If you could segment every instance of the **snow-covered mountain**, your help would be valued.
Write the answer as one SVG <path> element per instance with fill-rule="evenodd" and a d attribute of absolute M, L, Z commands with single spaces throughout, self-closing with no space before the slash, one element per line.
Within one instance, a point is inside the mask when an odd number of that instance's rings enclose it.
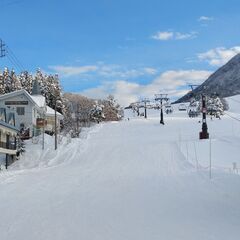
<path fill-rule="evenodd" d="M 189 101 L 190 98 L 194 95 L 194 96 L 198 96 L 202 93 L 211 94 L 215 93 L 219 95 L 221 97 L 225 97 L 232 96 L 238 94 L 240 94 L 240 54 L 238 54 L 234 57 L 230 60 L 230 61 L 220 68 L 214 73 L 202 84 L 194 90 L 193 91 L 188 93 L 178 100 L 177 99 L 176 103 Z"/>

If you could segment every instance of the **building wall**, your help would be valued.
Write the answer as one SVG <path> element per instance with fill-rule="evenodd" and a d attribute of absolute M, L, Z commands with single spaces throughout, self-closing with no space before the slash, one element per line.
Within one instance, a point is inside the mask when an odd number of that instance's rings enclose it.
<path fill-rule="evenodd" d="M 55 116 L 50 115 L 46 116 L 47 124 L 46 128 L 44 129 L 48 131 L 53 131 L 54 133 L 55 129 Z M 58 115 L 57 117 L 57 127 L 59 131 L 60 128 L 60 120 Z"/>
<path fill-rule="evenodd" d="M 31 137 L 34 130 L 35 132 L 36 124 L 36 119 L 41 115 L 39 112 L 38 108 L 31 102 L 29 100 L 24 94 L 23 94 L 16 96 L 7 98 L 3 100 L 0 100 L 0 107 L 3 107 L 7 109 L 7 110 L 11 110 L 15 112 L 16 126 L 16 127 L 20 129 L 21 124 L 24 124 L 24 127 L 30 129 L 30 135 Z M 27 103 L 26 105 L 24 104 L 14 104 L 12 105 L 6 104 L 6 101 L 23 102 L 23 101 Z M 24 115 L 18 115 L 17 111 L 17 107 L 24 107 Z"/>
<path fill-rule="evenodd" d="M 0 125 L 0 153 L 4 153 L 12 155 L 15 155 L 17 150 L 12 148 L 15 146 L 15 142 L 17 134 L 17 131 L 15 131 L 4 126 Z"/>

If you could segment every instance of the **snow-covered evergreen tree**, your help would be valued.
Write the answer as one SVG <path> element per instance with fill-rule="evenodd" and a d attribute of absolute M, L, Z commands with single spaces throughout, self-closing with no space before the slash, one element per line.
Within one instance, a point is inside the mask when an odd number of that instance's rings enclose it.
<path fill-rule="evenodd" d="M 105 121 L 116 121 L 120 120 L 122 116 L 121 115 L 121 108 L 120 106 L 114 98 L 114 96 L 113 95 L 109 95 L 106 100 L 104 100 L 100 101 L 103 106 L 104 106 L 103 110 L 104 118 L 105 116 Z"/>
<path fill-rule="evenodd" d="M 16 74 L 14 70 L 12 69 L 11 73 L 10 71 L 11 86 L 11 91 L 9 92 L 18 91 L 16 90 L 21 90 L 22 88 L 22 86 L 19 78 Z"/>
<path fill-rule="evenodd" d="M 46 98 L 47 105 L 53 108 L 55 108 L 56 102 L 57 99 L 58 103 L 56 107 L 58 111 L 62 113 L 63 111 L 64 106 L 64 102 L 62 93 L 62 89 L 61 89 L 59 80 L 58 75 L 47 75 L 43 78 L 42 83 L 42 92 L 43 94 Z"/>
<path fill-rule="evenodd" d="M 8 93 L 12 91 L 12 80 L 9 74 L 9 72 L 8 68 L 5 68 L 3 72 L 3 78 L 5 89 L 5 93 Z"/>
<path fill-rule="evenodd" d="M 5 86 L 4 77 L 2 73 L 0 73 L 0 95 L 5 94 Z"/>
<path fill-rule="evenodd" d="M 98 122 L 98 123 L 104 120 L 105 118 L 103 111 L 104 107 L 103 103 L 102 105 L 97 99 L 94 104 L 92 109 L 91 110 L 91 121 Z"/>
<path fill-rule="evenodd" d="M 224 111 L 224 106 L 221 100 L 218 96 L 212 96 L 207 99 L 207 109 L 209 113 L 214 115 L 216 114 L 220 114 L 222 115 Z"/>
<path fill-rule="evenodd" d="M 25 89 L 30 95 L 32 92 L 33 76 L 26 71 L 25 71 L 21 73 L 19 77 L 19 79 L 21 83 L 23 89 Z"/>

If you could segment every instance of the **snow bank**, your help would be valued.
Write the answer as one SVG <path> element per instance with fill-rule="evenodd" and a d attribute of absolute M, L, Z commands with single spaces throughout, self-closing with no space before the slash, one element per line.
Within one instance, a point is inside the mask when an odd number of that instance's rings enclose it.
<path fill-rule="evenodd" d="M 239 239 L 240 200 L 240 174 L 232 170 L 232 161 L 239 162 L 240 123 L 225 115 L 221 120 L 207 120 L 212 146 L 212 179 L 209 179 L 209 140 L 198 140 L 201 127 L 200 118 L 189 119 L 186 112 L 180 112 L 176 110 L 173 114 L 164 115 L 165 125 L 159 125 L 159 111 L 149 111 L 148 119 L 140 118 L 129 114 L 130 121 L 126 119 L 121 122 L 98 125 L 93 128 L 82 131 L 80 139 L 74 139 L 68 145 L 64 138 L 57 151 L 54 151 L 53 137 L 46 137 L 46 149 L 41 151 L 41 141 L 37 144 L 27 143 L 27 148 L 35 150 L 26 153 L 23 159 L 12 166 L 9 171 L 0 175 L 0 211 L 2 220 L 0 225 L 1 239 L 6 240 L 49 240 L 56 239 L 67 240 L 71 239 L 98 240 L 160 240 L 235 240 Z"/>

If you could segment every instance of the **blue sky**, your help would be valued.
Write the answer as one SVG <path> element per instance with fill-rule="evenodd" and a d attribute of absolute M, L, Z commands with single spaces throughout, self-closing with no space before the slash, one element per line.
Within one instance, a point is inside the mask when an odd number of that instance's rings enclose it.
<path fill-rule="evenodd" d="M 176 98 L 186 92 L 187 83 L 200 83 L 215 70 L 240 51 L 239 37 L 240 31 L 238 24 L 240 20 L 240 2 L 236 0 L 213 0 L 209 1 L 171 0 L 166 1 L 156 0 L 90 0 L 86 1 L 60 0 L 43 0 L 39 1 L 25 0 L 0 0 L 0 36 L 19 59 L 23 67 L 17 67 L 6 58 L 0 60 L 0 70 L 5 66 L 17 68 L 18 72 L 24 67 L 33 73 L 38 66 L 44 71 L 50 73 L 59 72 L 62 85 L 65 91 L 81 93 L 91 97 L 104 97 L 110 92 L 124 105 L 141 97 L 150 97 L 159 92 L 168 92 L 172 98 Z"/>

